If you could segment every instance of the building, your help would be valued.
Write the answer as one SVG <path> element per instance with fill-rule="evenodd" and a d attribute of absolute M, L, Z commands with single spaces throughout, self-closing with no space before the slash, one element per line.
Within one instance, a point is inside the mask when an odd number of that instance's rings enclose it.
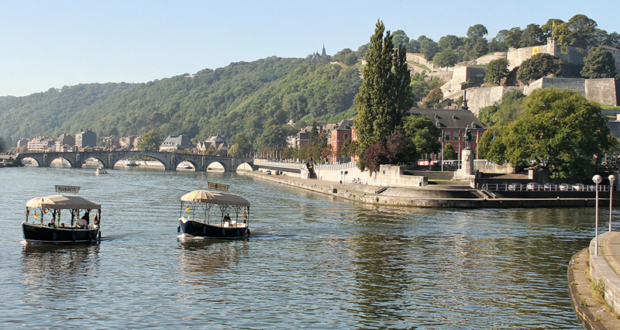
<path fill-rule="evenodd" d="M 344 143 L 347 139 L 351 138 L 352 134 L 353 120 L 351 119 L 346 119 L 341 121 L 330 130 L 328 136 L 328 144 L 331 150 L 330 159 L 331 162 L 334 163 L 338 162 L 340 157 L 340 151 L 343 147 Z"/>
<path fill-rule="evenodd" d="M 467 108 L 466 101 L 461 110 L 446 109 L 433 109 L 411 108 L 410 113 L 414 115 L 420 115 L 425 116 L 431 120 L 435 126 L 441 130 L 441 135 L 440 142 L 443 150 L 447 144 L 450 144 L 457 153 L 460 160 L 460 152 L 465 146 L 465 140 L 462 138 L 468 126 L 471 130 L 472 138 L 471 147 L 475 152 L 477 149 L 477 144 L 486 130 L 486 126 L 478 120 L 478 118 Z M 441 159 L 437 155 L 433 155 L 432 159 Z"/>
<path fill-rule="evenodd" d="M 131 136 L 121 137 L 119 140 L 119 144 L 120 148 L 129 150 L 133 148 L 133 143 L 137 136 L 135 135 L 129 135 Z"/>
<path fill-rule="evenodd" d="M 58 152 L 69 152 L 73 151 L 73 147 L 75 146 L 75 138 L 72 136 L 68 134 L 62 134 L 56 139 L 55 140 L 55 151 Z"/>
<path fill-rule="evenodd" d="M 228 155 L 228 151 L 229 149 L 226 142 L 224 138 L 218 134 L 210 137 L 206 140 L 198 143 L 196 148 L 200 152 L 209 152 L 215 155 L 224 156 Z"/>
<path fill-rule="evenodd" d="M 114 150 L 118 148 L 120 148 L 120 140 L 117 136 L 113 135 L 109 136 L 107 136 L 102 138 L 102 140 L 106 150 Z"/>
<path fill-rule="evenodd" d="M 162 152 L 173 152 L 183 150 L 188 150 L 193 148 L 193 145 L 187 135 L 183 135 L 176 136 L 168 136 L 165 140 L 160 146 L 159 151 Z"/>
<path fill-rule="evenodd" d="M 28 151 L 40 152 L 44 152 L 48 151 L 53 150 L 55 144 L 55 140 L 53 138 L 41 136 L 38 136 L 28 141 L 27 148 Z"/>
<path fill-rule="evenodd" d="M 81 132 L 77 133 L 75 137 L 75 144 L 81 151 L 83 148 L 90 147 L 95 147 L 97 142 L 97 134 L 92 131 L 88 129 L 84 130 L 82 128 Z"/>
<path fill-rule="evenodd" d="M 24 138 L 17 140 L 16 147 L 18 148 L 27 147 L 28 145 L 29 140 Z"/>
<path fill-rule="evenodd" d="M 132 147 L 133 146 L 131 150 L 137 151 L 138 150 L 139 150 L 138 146 L 142 136 L 141 134 L 136 136 L 132 143 Z"/>

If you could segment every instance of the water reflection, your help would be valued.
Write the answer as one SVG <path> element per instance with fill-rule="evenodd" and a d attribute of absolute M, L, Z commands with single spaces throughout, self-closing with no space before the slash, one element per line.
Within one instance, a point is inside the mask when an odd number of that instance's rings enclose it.
<path fill-rule="evenodd" d="M 249 245 L 248 240 L 224 240 L 202 239 L 197 238 L 191 239 L 179 239 L 179 253 L 180 269 L 182 276 L 180 282 L 183 285 L 195 286 L 194 290 L 202 290 L 205 286 L 210 287 L 218 285 L 226 285 L 228 277 L 228 268 L 237 265 L 241 259 L 249 257 Z"/>
<path fill-rule="evenodd" d="M 97 282 L 99 262 L 99 245 L 86 245 L 76 246 L 24 244 L 22 255 L 22 272 L 24 276 L 22 283 L 26 289 L 27 296 L 35 301 L 42 298 L 51 299 L 65 299 L 72 296 L 77 296 L 87 292 L 92 283 Z"/>

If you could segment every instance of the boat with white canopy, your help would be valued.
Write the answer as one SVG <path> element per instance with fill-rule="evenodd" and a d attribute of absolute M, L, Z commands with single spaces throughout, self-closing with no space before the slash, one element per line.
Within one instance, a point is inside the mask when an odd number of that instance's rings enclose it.
<path fill-rule="evenodd" d="M 26 202 L 26 221 L 22 223 L 23 234 L 26 242 L 54 243 L 58 244 L 81 243 L 96 243 L 100 241 L 101 237 L 100 227 L 101 211 L 101 205 L 86 199 L 78 196 L 56 195 L 37 197 Z M 67 221 L 66 225 L 63 220 Z"/>
<path fill-rule="evenodd" d="M 249 224 L 250 204 L 247 200 L 240 196 L 228 193 L 205 191 L 207 190 L 197 190 L 186 194 L 181 197 L 181 215 L 179 221 L 178 231 L 185 236 L 195 236 L 221 238 L 239 238 L 250 236 Z M 213 218 L 211 213 L 214 213 Z"/>

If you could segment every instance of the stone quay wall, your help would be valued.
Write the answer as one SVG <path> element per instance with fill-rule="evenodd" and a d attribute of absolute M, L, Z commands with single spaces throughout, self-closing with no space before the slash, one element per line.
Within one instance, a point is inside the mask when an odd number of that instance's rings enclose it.
<path fill-rule="evenodd" d="M 608 263 L 612 259 L 606 260 L 606 259 L 600 249 L 607 244 L 609 239 L 612 234 L 618 234 L 613 232 L 611 234 L 610 232 L 599 235 L 599 246 L 598 244 L 599 251 L 598 255 L 595 255 L 595 243 L 596 239 L 593 239 L 590 243 L 589 249 L 590 253 L 589 257 L 590 271 L 592 281 L 596 281 L 597 282 L 602 281 L 605 287 L 604 294 L 604 299 L 616 312 L 620 312 L 620 278 L 613 270 Z M 605 249 L 608 254 L 610 249 Z"/>
<path fill-rule="evenodd" d="M 314 169 L 317 179 L 321 180 L 348 183 L 357 183 L 376 186 L 393 186 L 416 187 L 420 187 L 428 185 L 428 181 L 427 177 L 421 176 L 416 176 L 404 175 L 401 167 L 393 165 L 381 165 L 378 172 L 371 173 L 367 170 L 362 172 L 357 166 L 357 162 L 349 162 L 351 163 L 328 165 L 314 165 Z"/>

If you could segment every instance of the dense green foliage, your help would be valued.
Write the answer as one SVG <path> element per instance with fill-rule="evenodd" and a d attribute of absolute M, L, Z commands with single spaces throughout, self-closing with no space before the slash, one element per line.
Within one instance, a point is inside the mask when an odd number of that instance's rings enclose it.
<path fill-rule="evenodd" d="M 155 130 L 152 130 L 142 134 L 138 142 L 138 149 L 142 151 L 155 151 L 159 150 L 159 147 L 163 141 L 163 138 L 157 134 Z"/>
<path fill-rule="evenodd" d="M 394 133 L 401 124 L 403 116 L 411 107 L 413 102 L 410 84 L 410 73 L 406 63 L 405 50 L 403 45 L 395 51 L 392 42 L 392 36 L 388 30 L 384 38 L 385 25 L 379 20 L 376 25 L 375 32 L 371 38 L 370 48 L 366 55 L 366 65 L 363 70 L 364 80 L 356 97 L 358 115 L 355 120 L 355 125 L 359 144 L 358 153 L 362 159 L 365 149 L 379 141 L 383 140 Z"/>
<path fill-rule="evenodd" d="M 488 157 L 498 162 L 507 161 L 516 166 L 535 164 L 544 164 L 551 174 L 551 178 L 587 178 L 593 173 L 595 164 L 595 155 L 600 155 L 616 143 L 606 124 L 606 119 L 602 114 L 599 106 L 589 102 L 577 92 L 549 88 L 536 91 L 529 96 L 524 114 L 519 118 L 506 126 L 491 144 L 491 147 L 484 150 Z"/>
<path fill-rule="evenodd" d="M 479 119 L 488 127 L 490 127 L 498 125 L 503 126 L 519 118 L 522 114 L 525 106 L 524 105 L 525 96 L 521 90 L 514 90 L 506 93 L 504 95 L 501 103 L 496 104 L 482 108 L 479 112 Z"/>
<path fill-rule="evenodd" d="M 483 80 L 488 83 L 500 84 L 501 80 L 507 77 L 509 73 L 508 68 L 508 63 L 507 59 L 502 58 L 491 61 L 487 66 L 486 74 Z"/>
<path fill-rule="evenodd" d="M 597 47 L 591 49 L 588 55 L 584 60 L 584 66 L 581 71 L 581 75 L 586 78 L 612 78 L 616 76 L 615 69 L 616 71 L 615 61 L 610 51 L 609 51 L 602 47 Z"/>
<path fill-rule="evenodd" d="M 441 146 L 439 142 L 439 138 L 441 135 L 441 130 L 437 128 L 429 118 L 425 116 L 415 115 L 404 117 L 403 124 L 403 131 L 406 137 L 414 147 L 413 151 L 418 158 L 424 154 L 439 153 Z"/>
<path fill-rule="evenodd" d="M 454 149 L 451 144 L 450 145 L 449 143 L 444 146 L 443 157 L 444 160 L 455 160 L 457 159 L 457 155 Z"/>
<path fill-rule="evenodd" d="M 353 67 L 344 69 L 338 65 L 311 64 L 301 59 L 285 59 L 272 57 L 249 63 L 240 62 L 215 70 L 206 69 L 193 76 L 183 75 L 142 84 L 95 84 L 66 87 L 24 97 L 8 97 L 0 99 L 0 133 L 11 141 L 21 138 L 39 135 L 56 136 L 62 133 L 76 134 L 81 128 L 91 128 L 101 137 L 112 134 L 122 136 L 144 133 L 153 129 L 161 136 L 185 134 L 200 140 L 208 138 L 211 134 L 220 133 L 231 142 L 238 132 L 245 132 L 251 141 L 256 141 L 266 127 L 283 124 L 290 120 L 296 122 L 305 116 L 331 118 L 353 108 L 353 101 L 361 83 L 358 70 Z"/>
<path fill-rule="evenodd" d="M 536 80 L 549 75 L 559 75 L 561 71 L 559 62 L 559 58 L 553 56 L 545 53 L 538 53 L 522 63 L 518 71 L 518 80 L 524 84 L 528 84 L 532 81 Z"/>

